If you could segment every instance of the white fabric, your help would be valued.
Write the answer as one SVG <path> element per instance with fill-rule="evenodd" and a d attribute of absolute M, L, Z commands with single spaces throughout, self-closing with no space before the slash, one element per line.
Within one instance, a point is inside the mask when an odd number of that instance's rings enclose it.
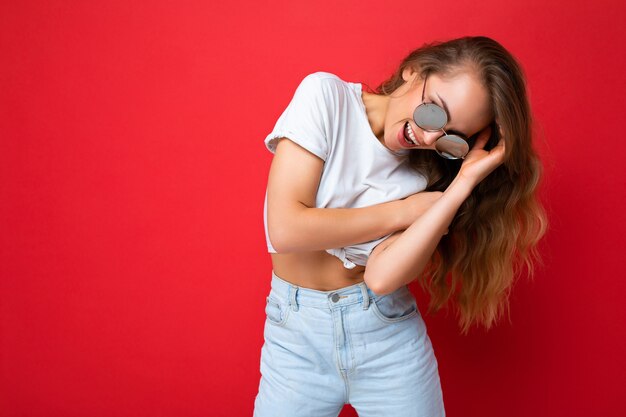
<path fill-rule="evenodd" d="M 277 121 L 273 130 L 265 139 L 266 148 L 274 153 L 279 139 L 286 137 L 325 161 L 316 199 L 316 208 L 357 208 L 400 199 L 424 190 L 427 184 L 427 179 L 408 165 L 408 150 L 393 152 L 385 147 L 376 137 L 370 127 L 361 94 L 362 88 L 360 83 L 347 82 L 328 72 L 316 72 L 306 76 L 298 86 L 292 99 Z M 329 249 L 325 251 L 341 259 L 345 268 L 351 269 L 357 265 L 365 265 L 372 250 L 389 235 L 348 247 Z M 264 208 L 264 219 L 268 252 L 277 253 L 270 242 L 267 225 L 267 193 L 266 189 Z"/>

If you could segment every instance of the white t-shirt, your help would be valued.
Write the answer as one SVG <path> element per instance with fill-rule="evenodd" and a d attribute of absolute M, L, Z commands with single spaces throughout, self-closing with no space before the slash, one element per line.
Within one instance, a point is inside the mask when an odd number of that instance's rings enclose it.
<path fill-rule="evenodd" d="M 279 138 L 283 137 L 291 140 L 325 161 L 316 198 L 316 208 L 357 208 L 400 199 L 424 190 L 427 185 L 427 179 L 408 165 L 408 150 L 393 152 L 384 146 L 376 137 L 370 127 L 361 94 L 363 85 L 344 81 L 337 76 L 327 72 L 316 72 L 306 76 L 298 86 L 292 99 L 277 121 L 273 130 L 264 140 L 267 149 L 274 153 Z M 351 269 L 357 265 L 365 265 L 372 250 L 390 234 L 377 239 L 351 246 L 329 249 L 325 251 L 341 259 L 345 268 Z M 269 239 L 267 223 L 267 193 L 266 189 L 264 208 L 264 219 L 266 240 L 269 253 L 276 253 Z"/>

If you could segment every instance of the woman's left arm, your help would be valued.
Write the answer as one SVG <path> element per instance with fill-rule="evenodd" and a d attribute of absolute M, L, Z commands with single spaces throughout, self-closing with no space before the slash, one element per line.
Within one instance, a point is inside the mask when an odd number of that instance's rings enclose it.
<path fill-rule="evenodd" d="M 370 254 L 364 274 L 365 283 L 377 294 L 388 294 L 414 280 L 424 269 L 435 250 L 442 236 L 447 233 L 448 228 L 460 206 L 469 196 L 475 186 L 499 165 L 503 162 L 505 147 L 504 135 L 500 127 L 500 141 L 494 148 L 488 151 L 483 149 L 489 138 L 492 129 L 487 128 L 481 134 L 463 162 L 458 174 L 437 201 L 436 201 L 404 231 L 397 232 L 378 245 Z"/>
<path fill-rule="evenodd" d="M 464 182 L 457 177 L 436 201 L 404 231 L 397 232 L 378 245 L 369 256 L 364 274 L 364 280 L 373 292 L 379 295 L 390 293 L 414 280 L 423 270 L 436 248 L 441 238 L 446 232 L 461 204 L 470 194 L 473 188 L 472 183 Z"/>

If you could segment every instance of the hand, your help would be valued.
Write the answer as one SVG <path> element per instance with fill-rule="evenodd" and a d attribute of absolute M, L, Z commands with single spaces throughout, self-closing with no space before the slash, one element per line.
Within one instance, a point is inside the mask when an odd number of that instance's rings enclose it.
<path fill-rule="evenodd" d="M 401 200 L 402 206 L 402 215 L 401 230 L 406 229 L 429 208 L 443 195 L 443 192 L 437 191 L 428 192 L 422 191 L 409 196 Z"/>
<path fill-rule="evenodd" d="M 469 180 L 475 186 L 494 170 L 498 166 L 503 162 L 505 151 L 505 136 L 503 130 L 495 121 L 499 131 L 500 139 L 497 145 L 489 151 L 483 149 L 490 137 L 491 133 L 491 125 L 484 129 L 479 135 L 474 145 L 465 158 L 462 164 L 459 172 L 457 176 Z"/>

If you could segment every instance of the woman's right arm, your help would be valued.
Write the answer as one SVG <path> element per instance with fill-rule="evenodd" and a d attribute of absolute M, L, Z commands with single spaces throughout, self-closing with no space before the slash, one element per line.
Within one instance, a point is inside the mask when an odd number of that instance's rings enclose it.
<path fill-rule="evenodd" d="M 267 212 L 268 234 L 273 247 L 279 253 L 321 250 L 347 246 L 373 240 L 396 231 L 405 229 L 443 194 L 436 192 L 426 192 L 415 194 L 409 198 L 358 208 L 315 208 L 315 201 L 324 165 L 324 161 L 290 140 L 283 138 L 278 142 L 269 173 L 267 196 Z"/>

